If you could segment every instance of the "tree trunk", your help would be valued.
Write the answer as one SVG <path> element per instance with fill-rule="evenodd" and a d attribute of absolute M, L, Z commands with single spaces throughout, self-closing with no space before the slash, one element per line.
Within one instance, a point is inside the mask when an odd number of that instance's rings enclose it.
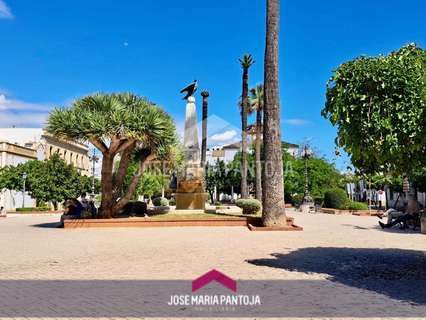
<path fill-rule="evenodd" d="M 256 199 L 260 201 L 262 201 L 262 173 L 261 152 L 261 137 L 262 115 L 262 111 L 263 110 L 259 109 L 256 112 L 256 138 L 255 147 L 256 169 Z"/>
<path fill-rule="evenodd" d="M 281 143 L 280 112 L 279 86 L 278 73 L 278 42 L 280 15 L 280 0 L 267 0 L 266 44 L 264 66 L 264 127 L 263 134 L 265 162 L 265 166 L 263 180 L 263 209 L 262 218 L 265 226 L 284 226 L 287 224 L 286 220 L 284 198 L 284 192 L 283 169 Z"/>
<path fill-rule="evenodd" d="M 242 92 L 242 104 L 241 108 L 242 108 L 241 114 L 242 122 L 242 143 L 241 156 L 242 154 L 241 161 L 241 198 L 248 198 L 247 177 L 247 166 L 248 168 L 247 159 L 247 115 L 248 109 L 247 111 L 248 105 L 248 69 L 244 67 L 243 71 Z"/>
<path fill-rule="evenodd" d="M 123 208 L 130 200 L 134 194 L 135 192 L 140 179 L 144 171 L 146 161 L 150 154 L 150 151 L 146 150 L 145 150 L 142 155 L 139 163 L 139 167 L 137 172 L 133 177 L 127 190 L 124 196 L 116 203 L 113 205 L 114 212 L 117 212 Z"/>
<path fill-rule="evenodd" d="M 206 162 L 207 141 L 207 127 L 208 107 L 208 100 L 209 94 L 207 91 L 203 91 L 201 94 L 203 98 L 202 107 L 202 137 L 201 158 L 201 164 L 202 168 L 205 168 Z"/>
<path fill-rule="evenodd" d="M 113 215 L 114 204 L 113 191 L 113 174 L 112 176 L 114 156 L 107 154 L 103 154 L 102 166 L 101 175 L 101 184 L 102 200 L 101 205 L 98 212 L 98 217 L 103 218 L 111 218 Z"/>
<path fill-rule="evenodd" d="M 415 188 L 414 188 L 409 179 L 409 190 L 406 195 L 407 201 L 407 208 L 406 212 L 412 214 L 418 212 L 419 208 L 417 200 L 417 193 Z"/>
<path fill-rule="evenodd" d="M 134 150 L 135 144 L 133 144 L 121 152 L 120 161 L 119 167 L 116 173 L 113 177 L 113 187 L 114 185 L 113 195 L 116 199 L 117 198 L 121 195 L 122 191 L 122 187 L 131 159 L 132 151 Z"/>

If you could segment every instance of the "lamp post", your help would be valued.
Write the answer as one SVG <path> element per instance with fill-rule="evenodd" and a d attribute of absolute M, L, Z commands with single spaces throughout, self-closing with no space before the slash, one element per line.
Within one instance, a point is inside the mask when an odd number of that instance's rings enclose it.
<path fill-rule="evenodd" d="M 23 180 L 23 184 L 22 199 L 22 208 L 26 207 L 25 206 L 25 198 L 26 186 L 26 182 L 27 174 L 24 172 L 22 176 Z"/>
<path fill-rule="evenodd" d="M 303 213 L 304 212 L 309 212 L 312 206 L 313 207 L 314 206 L 314 202 L 312 197 L 310 196 L 309 191 L 309 186 L 308 165 L 308 161 L 311 156 L 312 156 L 312 152 L 309 148 L 308 145 L 305 145 L 302 152 L 302 158 L 304 159 L 305 167 L 304 176 L 305 174 L 305 186 L 304 195 L 301 207 Z"/>
<path fill-rule="evenodd" d="M 99 160 L 99 157 L 96 156 L 96 151 L 94 148 L 93 153 L 94 154 L 90 157 L 89 158 L 90 161 L 92 161 L 92 196 L 94 199 L 95 193 L 95 168 L 96 164 Z"/>

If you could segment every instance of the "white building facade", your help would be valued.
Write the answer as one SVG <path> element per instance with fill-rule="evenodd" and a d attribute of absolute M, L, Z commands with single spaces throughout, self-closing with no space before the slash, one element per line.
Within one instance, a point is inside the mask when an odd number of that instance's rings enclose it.
<path fill-rule="evenodd" d="M 12 167 L 31 160 L 42 160 L 49 159 L 52 155 L 57 154 L 68 164 L 71 164 L 84 175 L 90 175 L 90 170 L 89 149 L 86 145 L 57 138 L 47 133 L 41 128 L 0 128 L 0 168 L 11 165 Z M 36 205 L 34 200 L 28 194 L 23 192 L 23 185 L 21 190 L 8 190 L 6 189 L 0 190 L 0 206 L 5 207 L 9 211 L 13 211 L 17 208 L 26 207 L 33 207 Z"/>
<path fill-rule="evenodd" d="M 26 147 L 18 145 L 5 141 L 0 141 L 0 167 L 12 166 L 16 166 L 31 160 L 37 160 L 37 154 L 36 150 Z M 35 200 L 31 198 L 28 194 L 24 192 L 24 186 L 22 186 L 22 190 L 16 190 L 0 189 L 0 206 L 6 208 L 6 210 L 11 211 L 24 206 L 31 207 L 35 206 Z"/>

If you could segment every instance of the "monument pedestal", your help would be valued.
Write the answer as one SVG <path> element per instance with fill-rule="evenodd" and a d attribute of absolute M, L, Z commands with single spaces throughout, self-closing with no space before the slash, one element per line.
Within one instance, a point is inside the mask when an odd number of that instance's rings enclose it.
<path fill-rule="evenodd" d="M 204 212 L 205 206 L 205 204 L 208 198 L 208 194 L 206 193 L 179 193 L 179 192 L 175 194 L 176 204 L 176 210 L 203 210 L 200 213 Z"/>
<path fill-rule="evenodd" d="M 204 192 L 203 183 L 202 179 L 198 175 L 195 179 L 191 173 L 192 180 L 183 180 L 178 182 L 177 192 L 175 193 L 176 205 L 176 210 L 203 210 L 204 212 L 206 202 L 208 198 L 208 194 Z M 188 170 L 192 173 L 196 172 L 200 173 L 200 167 L 196 171 L 194 167 Z"/>

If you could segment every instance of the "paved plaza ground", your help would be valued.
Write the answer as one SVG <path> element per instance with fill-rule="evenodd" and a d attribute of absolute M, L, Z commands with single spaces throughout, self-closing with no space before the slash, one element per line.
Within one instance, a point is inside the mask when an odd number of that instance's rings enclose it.
<path fill-rule="evenodd" d="M 192 280 L 212 269 L 216 269 L 237 280 L 277 281 L 290 296 L 298 298 L 294 301 L 294 310 L 285 316 L 292 317 L 306 317 L 305 313 L 297 314 L 297 303 L 300 308 L 316 310 L 323 318 L 334 317 L 367 316 L 405 318 L 426 316 L 426 298 L 424 286 L 426 282 L 426 236 L 414 231 L 388 230 L 384 231 L 377 227 L 377 217 L 340 216 L 321 214 L 305 214 L 289 212 L 303 228 L 304 232 L 253 232 L 241 227 L 216 227 L 89 229 L 66 230 L 54 227 L 58 216 L 12 217 L 0 220 L 0 284 L 11 287 L 17 284 L 17 293 L 23 286 L 30 290 L 34 286 L 35 303 L 47 298 L 38 296 L 37 287 L 48 280 L 98 280 L 107 282 L 111 280 Z M 4 290 L 0 286 L 0 304 L 4 307 L 14 297 L 10 297 L 11 288 Z M 31 312 L 14 314 L 11 308 L 8 314 L 1 314 L 0 317 L 32 316 Z M 56 317 L 70 317 L 75 315 L 57 313 Z"/>

